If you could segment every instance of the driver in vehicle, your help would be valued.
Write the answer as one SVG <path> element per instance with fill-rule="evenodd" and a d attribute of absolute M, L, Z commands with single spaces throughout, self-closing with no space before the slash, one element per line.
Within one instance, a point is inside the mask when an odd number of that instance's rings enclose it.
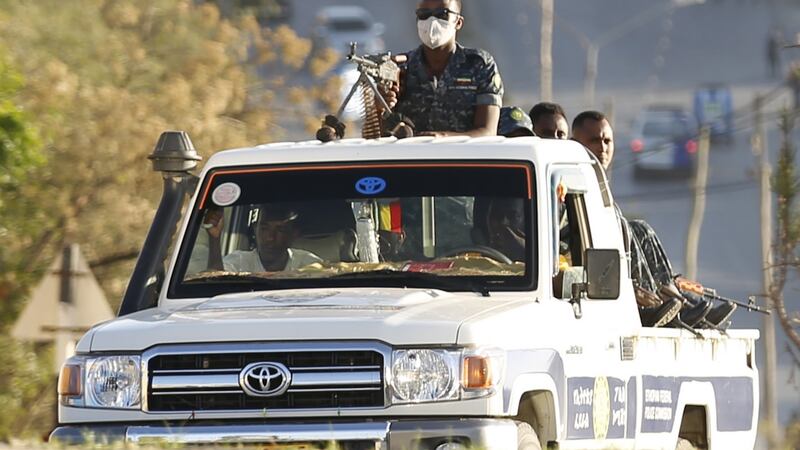
<path fill-rule="evenodd" d="M 524 220 L 523 204 L 520 199 L 508 198 L 494 198 L 488 208 L 487 229 L 489 246 L 501 252 L 513 261 L 525 261 L 525 243 Z"/>
<path fill-rule="evenodd" d="M 224 224 L 223 216 L 219 214 L 206 216 L 206 223 L 212 226 L 207 229 L 209 236 L 209 270 L 222 270 L 240 272 L 266 272 L 291 271 L 322 261 L 319 257 L 308 251 L 290 247 L 298 235 L 296 222 L 300 214 L 289 205 L 275 203 L 261 205 L 255 227 L 256 248 L 249 250 L 237 250 L 223 257 L 221 253 L 220 237 Z"/>

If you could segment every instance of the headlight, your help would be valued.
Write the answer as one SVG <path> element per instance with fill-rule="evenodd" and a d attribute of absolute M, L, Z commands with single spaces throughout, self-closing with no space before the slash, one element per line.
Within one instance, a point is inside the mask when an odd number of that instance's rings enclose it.
<path fill-rule="evenodd" d="M 141 368 L 139 356 L 110 356 L 91 359 L 87 362 L 86 373 L 86 406 L 117 408 L 133 408 L 139 406 L 141 398 Z"/>
<path fill-rule="evenodd" d="M 459 394 L 459 374 L 460 352 L 441 350 L 415 349 L 411 350 L 398 350 L 393 353 L 392 374 L 393 403 L 414 403 L 457 399 Z"/>
<path fill-rule="evenodd" d="M 62 369 L 59 391 L 62 403 L 71 406 L 102 408 L 137 409 L 141 403 L 141 360 L 139 356 L 121 355 L 117 356 L 91 357 L 80 356 L 71 358 L 66 362 Z"/>

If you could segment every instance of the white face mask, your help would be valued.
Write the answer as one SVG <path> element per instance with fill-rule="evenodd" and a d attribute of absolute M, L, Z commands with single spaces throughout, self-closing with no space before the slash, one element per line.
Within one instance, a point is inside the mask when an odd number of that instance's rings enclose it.
<path fill-rule="evenodd" d="M 425 20 L 418 20 L 417 23 L 419 37 L 423 44 L 429 48 L 434 49 L 438 48 L 448 43 L 456 35 L 456 23 L 441 19 L 432 16 Z"/>

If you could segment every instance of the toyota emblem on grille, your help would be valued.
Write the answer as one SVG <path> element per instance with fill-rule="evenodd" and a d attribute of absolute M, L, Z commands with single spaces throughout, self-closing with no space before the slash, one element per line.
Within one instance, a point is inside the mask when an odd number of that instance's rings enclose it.
<path fill-rule="evenodd" d="M 291 380 L 291 374 L 286 366 L 280 363 L 268 362 L 260 362 L 247 365 L 240 373 L 239 378 L 239 384 L 247 395 L 261 397 L 269 397 L 282 395 L 289 387 Z"/>

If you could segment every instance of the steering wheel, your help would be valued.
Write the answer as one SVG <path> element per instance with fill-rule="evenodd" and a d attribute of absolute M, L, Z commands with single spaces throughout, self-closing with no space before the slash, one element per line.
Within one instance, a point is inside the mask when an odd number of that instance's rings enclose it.
<path fill-rule="evenodd" d="M 449 251 L 437 257 L 440 258 L 452 257 L 467 253 L 478 253 L 481 255 L 505 264 L 511 264 L 513 263 L 511 259 L 503 253 L 494 248 L 485 246 L 467 246 L 461 247 Z"/>

